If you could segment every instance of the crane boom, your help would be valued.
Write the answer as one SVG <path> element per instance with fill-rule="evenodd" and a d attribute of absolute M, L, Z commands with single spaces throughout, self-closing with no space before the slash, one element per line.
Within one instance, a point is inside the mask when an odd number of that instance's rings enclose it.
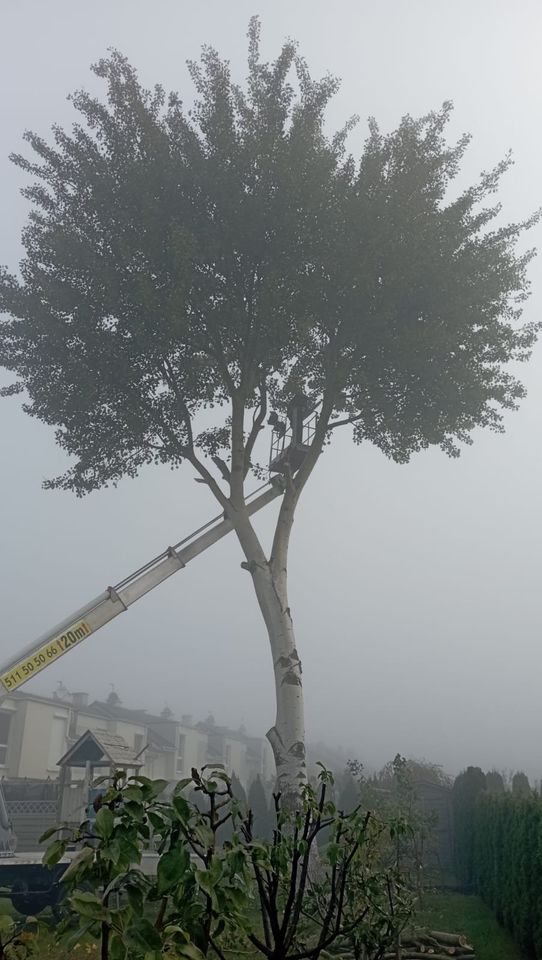
<path fill-rule="evenodd" d="M 8 695 L 72 649 L 88 636 L 95 632 L 177 571 L 185 567 L 187 563 L 232 531 L 233 523 L 221 514 L 172 547 L 168 547 L 164 552 L 114 586 L 107 588 L 104 592 L 50 630 L 0 666 L 0 702 Z M 251 516 L 284 492 L 280 480 L 273 480 L 259 496 L 253 499 L 254 493 L 246 501 L 248 512 Z"/>

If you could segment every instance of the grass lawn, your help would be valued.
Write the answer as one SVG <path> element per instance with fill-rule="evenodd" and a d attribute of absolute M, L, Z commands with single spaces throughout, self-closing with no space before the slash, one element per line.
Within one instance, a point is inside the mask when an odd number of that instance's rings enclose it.
<path fill-rule="evenodd" d="M 470 943 L 474 946 L 476 960 L 526 960 L 510 937 L 498 924 L 489 908 L 477 897 L 451 893 L 426 894 L 423 907 L 418 911 L 415 921 L 416 925 L 423 925 L 435 930 L 439 930 L 466 935 Z M 31 957 L 41 960 L 94 960 L 98 953 L 96 944 L 80 944 L 68 954 L 54 943 L 52 934 L 43 931 L 35 945 Z M 0 897 L 0 915 L 12 912 L 10 902 Z"/>
<path fill-rule="evenodd" d="M 423 908 L 419 910 L 416 921 L 420 925 L 425 925 L 435 930 L 464 934 L 475 949 L 476 960 L 526 960 L 507 932 L 500 927 L 490 909 L 478 897 L 452 893 L 427 894 L 424 900 Z"/>

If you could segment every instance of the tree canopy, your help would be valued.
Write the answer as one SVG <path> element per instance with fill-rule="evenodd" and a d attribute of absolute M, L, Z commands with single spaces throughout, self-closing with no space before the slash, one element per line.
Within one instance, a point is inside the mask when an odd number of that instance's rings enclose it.
<path fill-rule="evenodd" d="M 453 198 L 451 192 L 469 137 L 449 146 L 444 135 L 451 104 L 416 120 L 407 115 L 393 133 L 384 134 L 373 119 L 359 159 L 346 152 L 353 120 L 332 136 L 325 133 L 325 111 L 339 84 L 331 77 L 313 80 L 293 41 L 285 43 L 274 63 L 262 63 L 259 52 L 259 22 L 252 20 L 249 33 L 248 79 L 242 88 L 233 81 L 228 63 L 206 46 L 199 63 L 189 64 L 197 101 L 188 109 L 177 94 L 143 88 L 132 65 L 116 51 L 93 68 L 107 86 L 106 102 L 79 90 L 71 99 L 80 119 L 70 132 L 54 126 L 52 144 L 32 133 L 24 135 L 35 156 L 13 158 L 34 180 L 24 192 L 33 207 L 23 238 L 26 252 L 18 278 L 4 270 L 0 284 L 0 309 L 7 314 L 0 327 L 1 363 L 18 378 L 4 393 L 27 390 L 26 411 L 56 428 L 58 444 L 75 460 L 64 474 L 47 482 L 82 494 L 137 472 L 144 463 L 191 461 L 220 498 L 218 482 L 208 474 L 209 457 L 219 458 L 220 474 L 239 488 L 254 463 L 254 446 L 270 407 L 284 413 L 291 397 L 301 389 L 320 410 L 313 454 L 298 472 L 298 489 L 303 485 L 331 429 L 351 423 L 355 442 L 368 440 L 399 462 L 433 443 L 453 455 L 477 425 L 500 429 L 503 409 L 513 408 L 524 391 L 506 364 L 527 358 L 538 327 L 520 322 L 521 304 L 527 293 L 526 269 L 531 253 L 516 253 L 516 240 L 526 224 L 495 225 L 499 207 L 488 202 L 509 162 L 508 158 Z"/>
<path fill-rule="evenodd" d="M 512 795 L 520 797 L 528 797 L 532 795 L 532 793 L 528 777 L 523 771 L 517 771 L 512 778 Z"/>

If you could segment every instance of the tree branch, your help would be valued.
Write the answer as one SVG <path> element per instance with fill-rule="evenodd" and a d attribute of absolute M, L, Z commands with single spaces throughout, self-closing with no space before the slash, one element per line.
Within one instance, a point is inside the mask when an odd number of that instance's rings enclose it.
<path fill-rule="evenodd" d="M 359 414 L 354 416 L 336 421 L 331 422 L 328 426 L 328 432 L 338 427 L 345 425 L 351 424 L 356 422 L 363 418 L 364 414 Z"/>
<path fill-rule="evenodd" d="M 329 422 L 334 406 L 334 400 L 335 392 L 329 391 L 324 397 L 314 436 L 309 449 L 298 472 L 287 486 L 281 505 L 277 521 L 271 553 L 272 559 L 281 567 L 285 567 L 290 535 L 294 519 L 295 510 L 301 492 L 311 474 L 323 448 Z"/>
<path fill-rule="evenodd" d="M 236 510 L 240 510 L 244 505 L 245 450 L 244 441 L 244 427 L 245 399 L 244 392 L 236 390 L 232 397 L 231 440 L 231 466 L 230 499 Z"/>
<path fill-rule="evenodd" d="M 264 378 L 259 384 L 260 401 L 258 410 L 254 417 L 252 426 L 245 444 L 244 467 L 244 477 L 246 478 L 250 465 L 250 460 L 254 446 L 263 424 L 267 411 L 267 390 Z"/>
<path fill-rule="evenodd" d="M 231 396 L 236 388 L 230 373 L 228 367 L 223 349 L 219 339 L 217 338 L 216 331 L 212 325 L 208 325 L 206 315 L 194 302 L 190 297 L 190 309 L 198 318 L 208 337 L 203 345 L 200 341 L 199 345 L 202 352 L 217 364 L 218 371 L 224 382 L 225 387 L 230 396 Z"/>
<path fill-rule="evenodd" d="M 193 440 L 193 434 L 191 416 L 187 405 L 181 393 L 169 361 L 166 357 L 163 357 L 163 367 L 165 376 L 168 383 L 175 396 L 179 410 L 187 431 L 189 446 L 193 449 L 194 445 Z"/>
<path fill-rule="evenodd" d="M 262 953 L 269 958 L 273 956 L 273 952 L 272 948 L 268 947 L 254 934 L 250 933 L 248 936 L 249 941 Z"/>
<path fill-rule="evenodd" d="M 220 960 L 226 960 L 225 955 L 215 942 L 212 936 L 209 934 L 209 944 L 215 953 L 216 953 Z"/>

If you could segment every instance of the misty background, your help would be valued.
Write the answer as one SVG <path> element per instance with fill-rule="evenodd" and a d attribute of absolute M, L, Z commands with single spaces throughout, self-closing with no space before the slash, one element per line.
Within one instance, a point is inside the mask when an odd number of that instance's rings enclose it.
<path fill-rule="evenodd" d="M 408 466 L 396 466 L 368 444 L 355 448 L 346 429 L 327 447 L 299 505 L 290 554 L 290 599 L 304 671 L 308 741 L 324 740 L 371 765 L 381 765 L 398 752 L 440 763 L 453 774 L 470 763 L 542 776 L 541 714 L 542 686 L 542 347 L 519 373 L 529 392 L 518 413 L 506 415 L 504 436 L 477 431 L 458 461 L 434 450 L 416 456 Z M 287 35 L 296 38 L 314 76 L 330 71 L 343 79 L 327 117 L 330 130 L 356 112 L 362 118 L 349 143 L 358 156 L 367 132 L 366 118 L 373 114 L 387 133 L 406 112 L 418 116 L 452 98 L 456 106 L 448 137 L 473 133 L 458 186 L 466 186 L 512 149 L 516 162 L 498 190 L 505 220 L 524 219 L 542 204 L 542 65 L 542 8 L 536 0 L 454 0 L 289 0 L 199 0 L 96 0 L 91 4 L 69 0 L 2 0 L 0 11 L 2 113 L 0 127 L 0 262 L 15 270 L 21 255 L 20 235 L 29 207 L 18 191 L 28 181 L 8 160 L 9 151 L 27 152 L 21 135 L 27 127 L 48 138 L 52 122 L 68 127 L 76 116 L 66 94 L 82 86 L 103 96 L 104 88 L 88 68 L 112 46 L 125 53 L 147 87 L 159 82 L 189 102 L 194 95 L 185 64 L 207 42 L 230 60 L 234 79 L 245 77 L 247 21 L 254 12 L 262 17 L 262 55 L 273 59 Z M 0 400 L 1 661 L 219 511 L 208 489 L 194 482 L 192 469 L 145 468 L 137 478 L 79 500 L 71 493 L 42 491 L 42 480 L 65 471 L 67 460 L 54 444 L 54 431 L 22 413 L 20 397 Z M 195 721 L 212 712 L 218 722 L 262 736 L 274 720 L 274 689 L 268 641 L 238 544 L 231 535 L 50 668 L 26 688 L 50 695 L 58 682 L 104 700 L 113 685 L 126 706 L 193 714 Z M 542 259 L 531 263 L 532 294 L 523 317 L 539 320 L 542 306 Z M 542 246 L 540 225 L 526 235 L 527 244 Z M 260 515 L 256 525 L 264 537 L 271 528 L 270 516 Z M 333 668 L 324 653 L 331 643 Z"/>

